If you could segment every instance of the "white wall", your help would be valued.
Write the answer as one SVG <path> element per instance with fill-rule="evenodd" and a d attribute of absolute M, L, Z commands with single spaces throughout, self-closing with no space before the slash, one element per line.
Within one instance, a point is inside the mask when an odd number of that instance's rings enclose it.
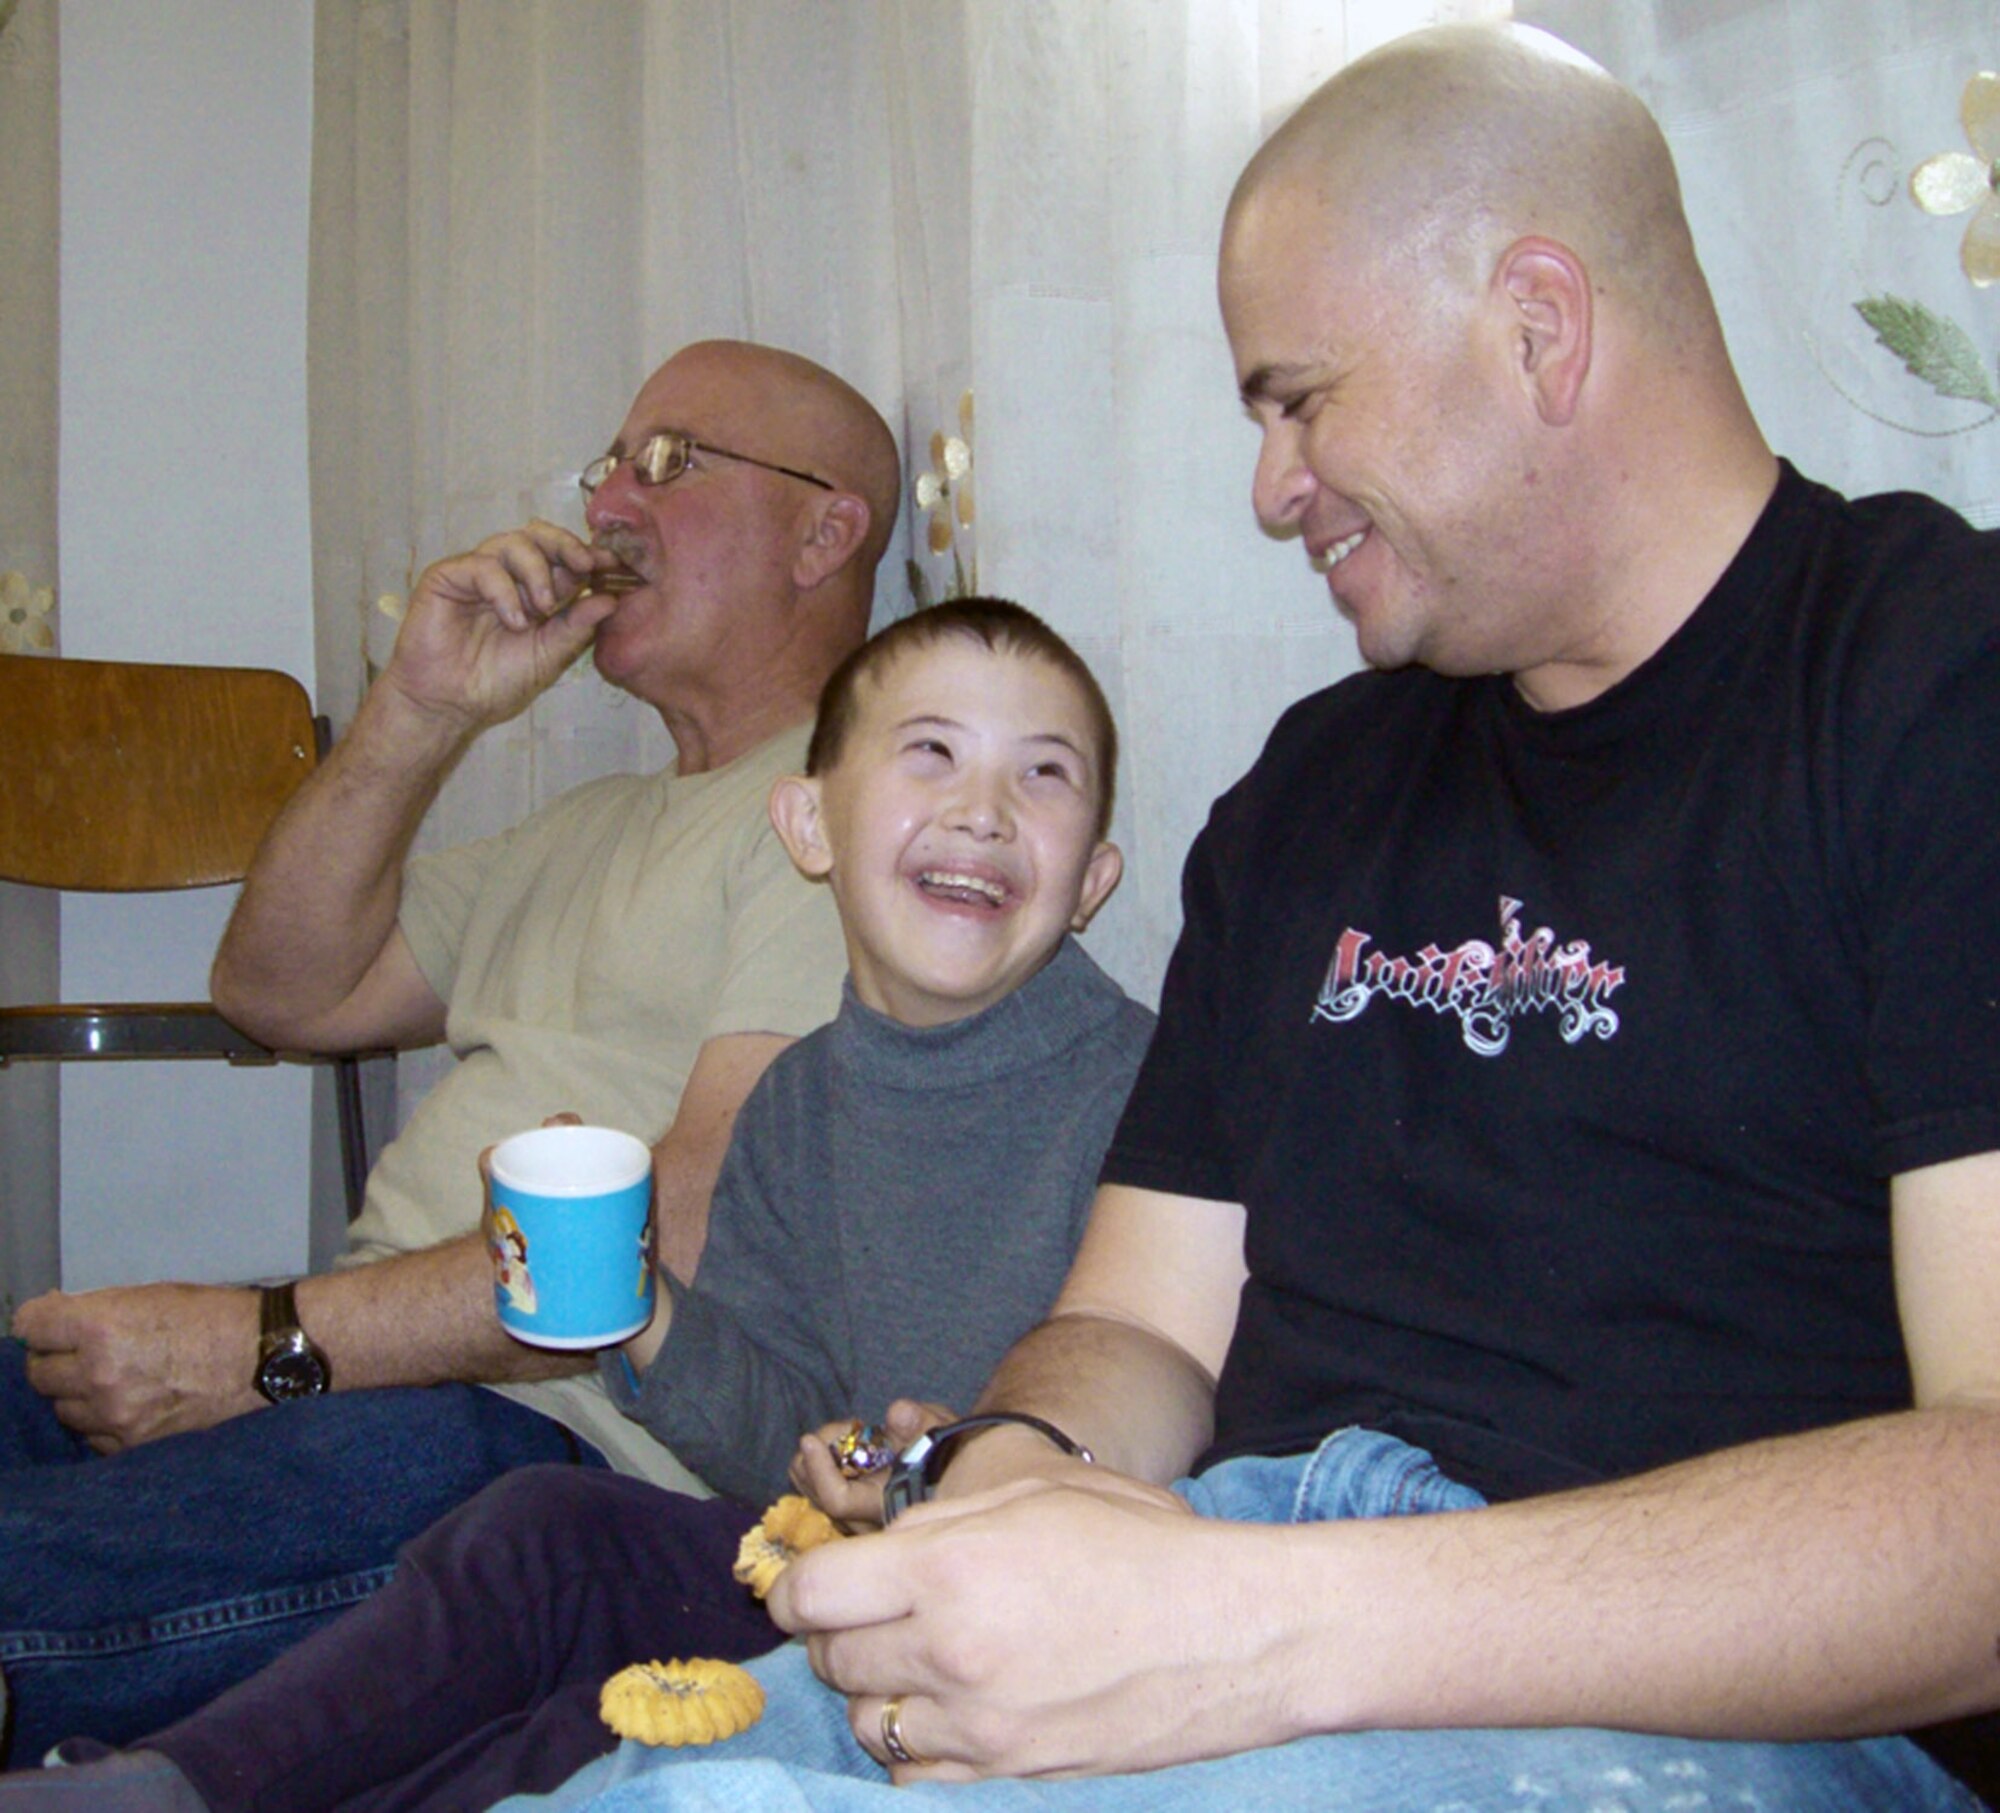
<path fill-rule="evenodd" d="M 66 656 L 278 667 L 313 687 L 305 359 L 312 39 L 312 0 L 64 0 L 60 15 L 61 102 L 60 605 L 62 651 Z M 310 1074 L 187 1063 L 66 1066 L 61 1091 L 62 1269 L 66 1289 L 147 1278 L 238 1279 L 306 1269 Z M 68 997 L 198 998 L 233 889 L 168 896 L 65 898 L 62 927 L 63 989 Z"/>

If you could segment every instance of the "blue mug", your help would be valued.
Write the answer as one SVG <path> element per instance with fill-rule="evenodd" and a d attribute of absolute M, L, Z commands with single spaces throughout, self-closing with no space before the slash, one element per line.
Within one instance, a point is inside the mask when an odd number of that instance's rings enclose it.
<path fill-rule="evenodd" d="M 653 1315 L 655 1287 L 651 1253 L 652 1152 L 643 1140 L 603 1126 L 542 1127 L 512 1136 L 494 1147 L 489 1158 L 489 1202 L 483 1230 L 495 1273 L 495 1301 L 500 1321 L 513 1336 L 534 1346 L 585 1350 L 615 1344 L 644 1328 Z"/>

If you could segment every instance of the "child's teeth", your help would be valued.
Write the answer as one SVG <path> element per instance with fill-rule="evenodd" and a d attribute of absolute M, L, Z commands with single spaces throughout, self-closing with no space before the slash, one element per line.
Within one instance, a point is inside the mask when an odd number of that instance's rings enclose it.
<path fill-rule="evenodd" d="M 920 878 L 927 887 L 977 892 L 996 904 L 1002 904 L 1006 890 L 997 884 L 972 876 L 947 871 L 925 871 Z"/>

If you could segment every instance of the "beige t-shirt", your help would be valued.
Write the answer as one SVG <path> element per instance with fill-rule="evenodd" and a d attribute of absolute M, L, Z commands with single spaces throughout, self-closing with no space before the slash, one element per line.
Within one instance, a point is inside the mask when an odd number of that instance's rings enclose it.
<path fill-rule="evenodd" d="M 448 1005 L 446 1038 L 459 1063 L 428 1095 L 371 1172 L 363 1211 L 352 1229 L 348 1263 L 426 1247 L 476 1228 L 482 1204 L 475 1159 L 482 1148 L 563 1109 L 655 1142 L 673 1121 L 682 1088 L 704 1041 L 743 1031 L 801 1035 L 834 1016 L 847 961 L 829 889 L 800 879 L 769 824 L 765 802 L 774 777 L 801 768 L 808 730 L 798 726 L 721 769 L 693 776 L 614 776 L 577 788 L 505 834 L 410 863 L 398 920 L 425 978 Z M 498 1388 L 567 1424 L 623 1470 L 687 1490 L 692 1478 L 662 1446 L 613 1407 L 594 1376 Z"/>

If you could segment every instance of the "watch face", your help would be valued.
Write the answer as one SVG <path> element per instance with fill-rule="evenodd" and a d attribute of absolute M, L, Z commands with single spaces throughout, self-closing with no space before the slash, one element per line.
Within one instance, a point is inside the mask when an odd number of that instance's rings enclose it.
<path fill-rule="evenodd" d="M 934 1430 L 921 1436 L 892 1460 L 883 1491 L 885 1526 L 902 1511 L 926 1501 L 934 1484 L 930 1469 L 937 1446 Z"/>
<path fill-rule="evenodd" d="M 322 1394 L 327 1388 L 327 1370 L 319 1355 L 310 1347 L 302 1333 L 295 1331 L 289 1333 L 265 1355 L 259 1367 L 257 1385 L 263 1395 L 274 1402 Z"/>
<path fill-rule="evenodd" d="M 913 1504 L 923 1502 L 926 1495 L 921 1467 L 913 1467 L 899 1459 L 893 1466 L 883 1489 L 884 1526 Z"/>

